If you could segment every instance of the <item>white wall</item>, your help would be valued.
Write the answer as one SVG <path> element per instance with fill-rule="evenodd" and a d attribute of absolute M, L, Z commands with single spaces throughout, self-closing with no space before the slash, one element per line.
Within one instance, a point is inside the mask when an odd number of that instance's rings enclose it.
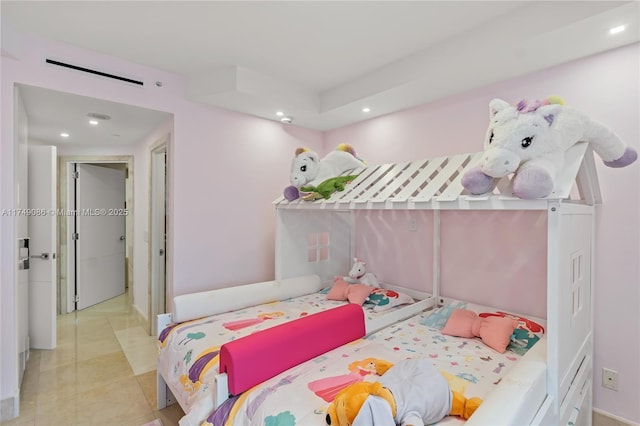
<path fill-rule="evenodd" d="M 329 148 L 346 141 L 354 145 L 359 154 L 370 163 L 396 162 L 412 158 L 429 158 L 448 154 L 481 151 L 488 121 L 488 103 L 494 96 L 515 103 L 522 99 L 539 99 L 554 94 L 563 96 L 568 104 L 582 110 L 613 129 L 623 140 L 640 151 L 640 43 L 496 84 L 456 96 L 325 133 L 325 146 Z M 624 169 L 608 169 L 598 158 L 597 165 L 604 202 L 597 210 L 594 297 L 594 407 L 640 424 L 640 406 L 638 399 L 640 384 L 640 263 L 640 161 Z M 601 387 L 601 370 L 604 366 L 620 373 L 618 393 Z"/>

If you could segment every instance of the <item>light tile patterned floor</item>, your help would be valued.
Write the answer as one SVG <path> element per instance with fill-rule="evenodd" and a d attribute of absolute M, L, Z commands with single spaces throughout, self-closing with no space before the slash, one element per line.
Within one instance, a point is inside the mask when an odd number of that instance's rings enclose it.
<path fill-rule="evenodd" d="M 82 425 L 139 426 L 157 419 L 161 420 L 164 426 L 176 425 L 183 414 L 177 403 L 162 410 L 156 410 L 156 365 L 157 353 L 155 337 L 148 336 L 131 308 L 129 296 L 125 294 L 81 311 L 59 316 L 57 321 L 58 343 L 56 350 L 31 350 L 21 389 L 21 415 L 16 419 L 1 423 L 7 426 L 25 425 L 68 426 Z"/>

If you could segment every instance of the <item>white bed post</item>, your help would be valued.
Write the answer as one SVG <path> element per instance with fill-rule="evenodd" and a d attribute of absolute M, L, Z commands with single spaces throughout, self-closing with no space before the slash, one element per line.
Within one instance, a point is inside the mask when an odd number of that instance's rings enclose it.
<path fill-rule="evenodd" d="M 171 405 L 177 401 L 169 389 L 164 379 L 158 370 L 157 372 L 157 409 L 159 410 L 165 408 L 169 405 Z M 157 333 L 159 337 L 163 330 L 172 323 L 172 314 L 168 313 L 157 315 Z"/>
<path fill-rule="evenodd" d="M 549 295 L 559 295 L 559 264 L 558 260 L 561 256 L 560 227 L 560 203 L 556 201 L 550 202 L 547 211 L 547 292 L 547 394 L 552 406 L 549 414 L 555 419 L 559 419 L 559 408 L 560 404 L 559 397 L 559 369 L 559 347 L 560 345 L 558 328 L 560 320 L 559 310 L 561 301 L 556 297 L 549 297 Z"/>
<path fill-rule="evenodd" d="M 441 237 L 440 210 L 434 209 L 433 212 L 433 259 L 432 290 L 432 294 L 436 304 L 440 304 L 440 257 Z"/>

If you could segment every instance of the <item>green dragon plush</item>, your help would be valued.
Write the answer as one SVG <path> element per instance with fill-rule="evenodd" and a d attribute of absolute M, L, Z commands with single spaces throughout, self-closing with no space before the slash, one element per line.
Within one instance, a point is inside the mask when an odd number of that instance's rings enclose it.
<path fill-rule="evenodd" d="M 317 186 L 304 186 L 300 188 L 300 191 L 304 200 L 309 201 L 317 200 L 322 198 L 327 199 L 336 191 L 343 191 L 346 184 L 354 180 L 358 175 L 348 175 L 346 176 L 342 176 L 326 179 Z"/>

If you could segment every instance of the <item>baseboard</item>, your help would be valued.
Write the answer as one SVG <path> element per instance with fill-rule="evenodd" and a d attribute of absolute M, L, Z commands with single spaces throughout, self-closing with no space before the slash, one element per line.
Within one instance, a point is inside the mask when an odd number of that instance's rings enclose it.
<path fill-rule="evenodd" d="M 142 312 L 138 306 L 134 304 L 133 305 L 134 311 L 136 315 L 136 320 L 142 324 L 144 325 L 144 328 L 149 334 L 151 329 L 149 319 L 148 319 L 146 314 Z"/>
<path fill-rule="evenodd" d="M 621 423 L 625 425 L 626 426 L 640 426 L 640 424 L 623 418 L 607 412 L 599 409 L 594 408 L 593 411 L 595 413 Z"/>
<path fill-rule="evenodd" d="M 19 416 L 19 397 L 11 397 L 4 400 L 0 401 L 0 421 L 8 421 L 15 418 Z"/>

